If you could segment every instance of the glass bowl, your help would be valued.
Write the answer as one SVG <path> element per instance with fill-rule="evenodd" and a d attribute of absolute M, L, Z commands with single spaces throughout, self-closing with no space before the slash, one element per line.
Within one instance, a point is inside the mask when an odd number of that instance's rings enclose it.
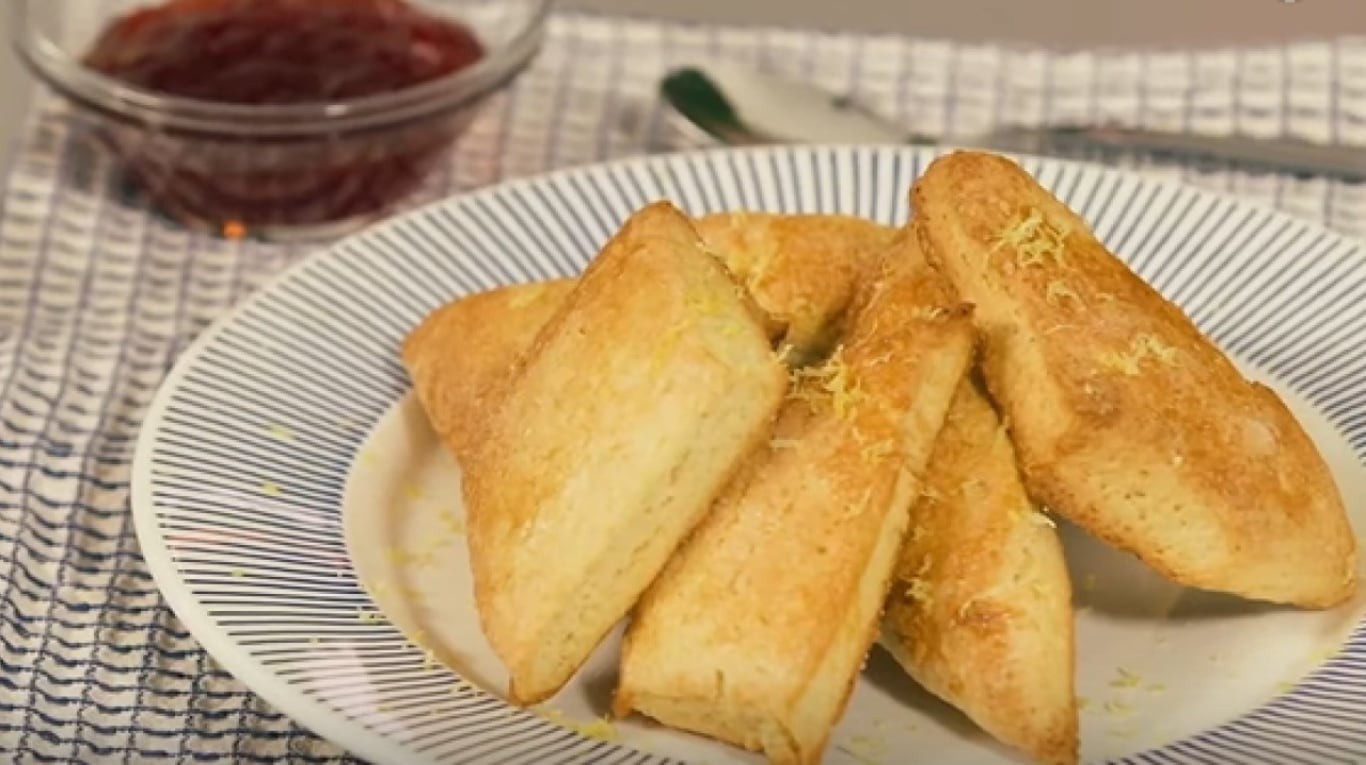
<path fill-rule="evenodd" d="M 269 239 L 333 237 L 382 217 L 419 185 L 427 172 L 440 163 L 489 97 L 506 86 L 526 68 L 539 48 L 550 0 L 408 0 L 420 10 L 461 21 L 477 35 L 486 52 L 474 65 L 416 86 L 345 101 L 282 105 L 240 105 L 177 97 L 132 86 L 85 67 L 82 58 L 106 26 L 133 10 L 159 4 L 162 0 L 15 0 L 15 48 L 35 75 L 68 101 L 81 132 L 112 152 L 130 178 L 161 211 L 187 225 L 208 228 L 229 236 L 252 235 Z"/>

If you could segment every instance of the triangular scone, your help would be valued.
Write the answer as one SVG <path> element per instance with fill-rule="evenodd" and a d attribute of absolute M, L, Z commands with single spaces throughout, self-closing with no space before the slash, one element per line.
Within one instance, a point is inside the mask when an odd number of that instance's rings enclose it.
<path fill-rule="evenodd" d="M 970 364 L 973 340 L 968 309 L 948 299 L 948 290 L 923 262 L 905 262 L 877 288 L 840 346 L 824 365 L 801 373 L 767 446 L 757 452 L 639 603 L 626 635 L 614 711 L 621 716 L 636 710 L 670 726 L 697 732 L 765 754 L 774 763 L 818 763 L 878 630 L 878 620 L 924 466 L 955 389 Z"/>
<path fill-rule="evenodd" d="M 508 286 L 464 297 L 434 310 L 406 337 L 400 354 L 421 405 L 439 438 L 459 459 L 476 437 L 475 423 L 491 402 L 487 399 L 491 383 L 511 373 L 513 365 L 555 313 L 574 286 L 576 280 L 564 279 Z"/>
<path fill-rule="evenodd" d="M 1356 588 L 1356 544 L 1334 481 L 1311 440 L 1272 390 L 1250 381 L 1183 314 L 1106 249 L 1079 218 L 1011 160 L 990 154 L 958 151 L 934 161 L 913 189 L 914 225 L 931 259 L 976 309 L 975 316 L 982 337 L 984 378 L 1009 424 L 1030 494 L 1107 542 L 1131 552 L 1176 583 L 1317 609 L 1344 602 Z"/>
<path fill-rule="evenodd" d="M 721 256 L 758 305 L 774 320 L 795 364 L 825 357 L 840 332 L 846 313 L 856 293 L 899 230 L 854 216 L 819 214 L 781 214 L 735 211 L 701 216 L 696 225 L 707 244 Z"/>
<path fill-rule="evenodd" d="M 918 683 L 960 709 L 994 737 L 1027 753 L 1034 762 L 1070 765 L 1078 759 L 1078 715 L 1074 686 L 1074 635 L 1071 585 L 1058 536 L 1050 521 L 1031 504 L 1022 485 L 1010 439 L 993 408 L 972 378 L 966 378 L 957 392 L 932 453 L 921 498 L 911 507 L 910 527 L 887 602 L 882 644 Z"/>
<path fill-rule="evenodd" d="M 787 377 L 737 283 L 703 245 L 688 218 L 666 203 L 656 203 L 633 215 L 591 264 L 509 378 L 490 394 L 495 403 L 465 461 L 464 491 L 475 596 L 483 630 L 511 676 L 509 695 L 515 703 L 532 704 L 553 696 L 627 612 L 709 507 L 743 458 L 764 439 L 783 397 Z"/>

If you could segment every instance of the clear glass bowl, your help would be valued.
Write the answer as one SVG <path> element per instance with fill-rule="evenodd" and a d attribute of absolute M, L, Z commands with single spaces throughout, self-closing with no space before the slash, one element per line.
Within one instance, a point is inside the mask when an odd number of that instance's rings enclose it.
<path fill-rule="evenodd" d="M 175 97 L 134 87 L 86 68 L 80 60 L 106 26 L 133 9 L 160 4 L 160 0 L 15 0 L 15 48 L 35 75 L 68 100 L 83 134 L 114 153 L 130 177 L 163 212 L 186 224 L 236 236 L 251 235 L 274 239 L 327 237 L 350 230 L 382 216 L 418 186 L 428 170 L 439 164 L 490 95 L 507 86 L 530 63 L 539 47 L 550 0 L 409 0 L 427 12 L 454 18 L 474 30 L 486 53 L 473 65 L 443 77 L 402 90 L 340 102 L 275 106 L 236 105 Z"/>

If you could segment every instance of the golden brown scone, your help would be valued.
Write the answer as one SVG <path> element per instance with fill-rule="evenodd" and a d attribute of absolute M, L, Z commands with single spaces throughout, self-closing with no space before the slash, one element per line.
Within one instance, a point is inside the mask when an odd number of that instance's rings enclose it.
<path fill-rule="evenodd" d="M 576 282 L 570 278 L 514 285 L 466 296 L 433 311 L 409 334 L 402 347 L 401 356 L 423 409 L 442 442 L 458 457 L 464 455 L 474 436 L 479 414 L 491 403 L 486 399 L 490 384 L 511 371 L 514 363 L 558 309 Z"/>
<path fill-rule="evenodd" d="M 1034 761 L 1051 765 L 1070 765 L 1078 761 L 1078 715 L 1074 686 L 1074 627 L 1069 576 L 1056 529 L 1030 502 L 1021 483 L 1010 439 L 992 406 L 971 378 L 965 378 L 957 391 L 926 471 L 925 489 L 910 511 L 910 527 L 886 606 L 882 644 L 920 685 L 960 709 L 994 737 L 1023 751 Z"/>
<path fill-rule="evenodd" d="M 1175 307 L 1107 251 L 1082 221 L 1012 161 L 985 153 L 959 152 L 936 160 L 913 188 L 914 225 L 931 260 L 952 280 L 965 300 L 974 303 L 984 349 L 983 370 L 990 391 L 1008 420 L 1030 494 L 1111 544 L 1131 552 L 1177 583 L 1318 609 L 1349 599 L 1356 585 L 1356 544 L 1334 481 L 1311 440 L 1272 390 L 1250 381 Z"/>
<path fill-rule="evenodd" d="M 642 599 L 626 635 L 614 711 L 621 716 L 635 709 L 669 726 L 697 732 L 765 754 L 774 763 L 818 763 L 834 725 L 838 722 L 873 640 L 919 479 L 956 386 L 970 364 L 973 340 L 968 309 L 949 300 L 947 287 L 920 261 L 887 278 L 860 311 L 843 343 L 823 366 L 800 373 L 768 445 L 757 452 Z"/>
<path fill-rule="evenodd" d="M 706 243 L 722 257 L 759 306 L 773 318 L 784 341 L 790 346 L 794 364 L 817 360 L 827 355 L 840 331 L 844 317 L 860 285 L 896 235 L 897 229 L 854 216 L 811 214 L 777 214 L 737 211 L 706 215 L 698 219 L 697 226 Z"/>
<path fill-rule="evenodd" d="M 516 704 L 535 703 L 554 695 L 635 602 L 682 540 L 700 520 L 743 458 L 764 439 L 784 395 L 786 376 L 742 293 L 720 262 L 706 251 L 688 218 L 665 202 L 639 210 L 603 249 L 509 377 L 489 394 L 496 403 L 468 454 L 463 484 L 476 603 L 484 632 L 511 676 L 509 695 Z"/>

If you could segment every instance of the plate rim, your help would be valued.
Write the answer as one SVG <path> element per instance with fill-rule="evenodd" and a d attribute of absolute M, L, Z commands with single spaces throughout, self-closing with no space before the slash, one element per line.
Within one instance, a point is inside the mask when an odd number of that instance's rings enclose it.
<path fill-rule="evenodd" d="M 282 285 L 300 278 L 310 263 L 333 252 L 334 244 L 305 255 L 299 262 L 283 268 L 199 334 L 163 378 L 140 426 L 131 467 L 130 504 L 138 544 L 148 571 L 169 608 L 208 655 L 242 685 L 301 726 L 366 761 L 382 762 L 386 752 L 377 751 L 379 744 L 364 727 L 351 726 L 343 714 L 310 697 L 259 662 L 255 656 L 236 642 L 204 607 L 186 583 L 168 547 L 152 491 L 152 471 L 156 442 L 168 409 L 187 374 L 221 334 L 267 294 L 277 291 Z"/>
<path fill-rule="evenodd" d="M 961 149 L 894 144 L 823 143 L 704 148 L 653 154 L 642 154 L 557 168 L 502 180 L 425 203 L 315 249 L 275 273 L 208 325 L 186 346 L 160 382 L 140 425 L 131 466 L 129 502 L 137 541 L 148 570 L 167 605 L 205 652 L 236 680 L 300 726 L 346 751 L 349 755 L 379 763 L 401 749 L 405 762 L 436 763 L 431 757 L 355 721 L 271 671 L 226 632 L 189 587 L 170 552 L 152 493 L 153 454 L 169 408 L 190 372 L 227 329 L 290 284 L 304 282 L 317 264 L 397 229 L 408 227 L 440 210 L 577 175 L 596 172 L 619 172 L 635 167 L 660 166 L 721 155 L 789 155 L 868 152 L 877 155 L 898 153 L 923 158 L 922 175 L 931 160 Z M 1120 168 L 1090 161 L 1014 152 L 994 152 L 1039 171 L 1051 165 L 1095 175 L 1098 182 L 1117 183 L 1129 178 L 1151 188 L 1190 194 L 1213 201 L 1222 200 L 1279 221 L 1301 226 L 1346 244 L 1366 255 L 1366 241 L 1256 200 L 1146 173 L 1139 169 Z M 1329 664 L 1325 660 L 1314 667 L 1290 691 L 1219 724 L 1181 739 L 1140 749 L 1119 759 L 1139 758 L 1203 736 L 1222 733 L 1238 722 L 1295 695 L 1300 686 Z M 1344 647 L 1366 632 L 1366 618 L 1351 630 Z M 618 742 L 615 747 L 644 755 L 650 754 Z M 909 207 L 909 188 L 902 207 Z"/>

